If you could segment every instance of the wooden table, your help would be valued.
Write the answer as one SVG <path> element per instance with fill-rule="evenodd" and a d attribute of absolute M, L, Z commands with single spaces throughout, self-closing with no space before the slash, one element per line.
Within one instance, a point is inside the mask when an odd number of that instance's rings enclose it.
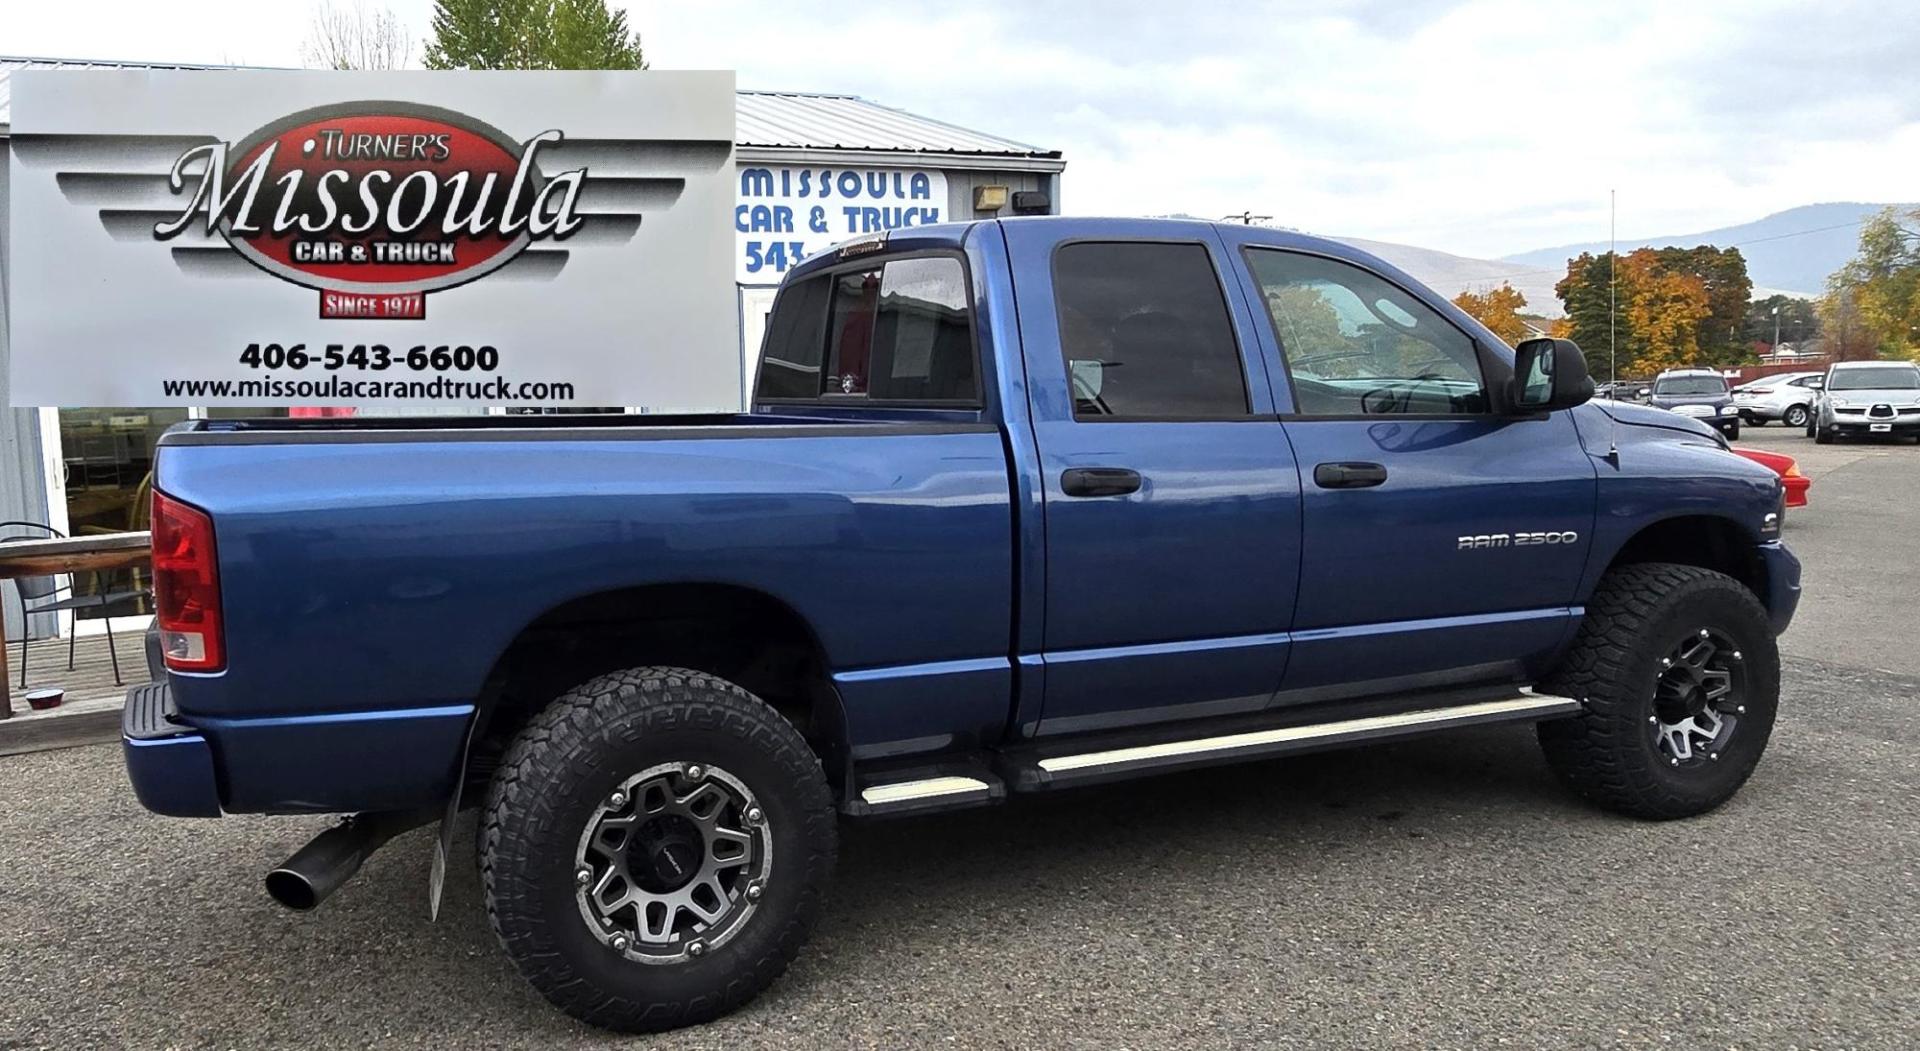
<path fill-rule="evenodd" d="M 9 579 L 24 577 L 119 569 L 148 563 L 151 556 L 149 531 L 92 535 L 70 538 L 0 540 L 0 578 Z M 11 704 L 11 678 L 4 626 L 4 620 L 0 620 L 0 719 L 12 718 L 14 711 Z"/>

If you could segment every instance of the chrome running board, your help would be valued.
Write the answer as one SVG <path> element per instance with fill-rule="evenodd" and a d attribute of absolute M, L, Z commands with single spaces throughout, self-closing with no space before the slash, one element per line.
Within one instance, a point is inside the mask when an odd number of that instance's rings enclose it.
<path fill-rule="evenodd" d="M 1514 697 L 1392 714 L 1268 729 L 1039 758 L 1012 780 L 1015 788 L 1030 790 L 1110 779 L 1148 771 L 1161 771 L 1418 735 L 1437 730 L 1500 722 L 1531 721 L 1578 713 L 1583 705 L 1575 699 L 1520 690 Z"/>

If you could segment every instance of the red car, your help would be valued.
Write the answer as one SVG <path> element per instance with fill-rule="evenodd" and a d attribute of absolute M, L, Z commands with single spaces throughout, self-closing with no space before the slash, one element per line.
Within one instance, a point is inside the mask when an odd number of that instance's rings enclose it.
<path fill-rule="evenodd" d="M 1734 452 L 1748 459 L 1761 464 L 1773 470 L 1783 478 L 1786 491 L 1786 506 L 1790 508 L 1807 506 L 1811 479 L 1800 473 L 1794 458 L 1787 455 L 1745 448 L 1734 448 Z"/>

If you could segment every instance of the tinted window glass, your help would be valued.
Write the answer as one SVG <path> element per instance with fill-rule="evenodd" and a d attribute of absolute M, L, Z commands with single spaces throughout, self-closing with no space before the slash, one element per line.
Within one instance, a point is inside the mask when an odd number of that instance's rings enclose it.
<path fill-rule="evenodd" d="M 1055 257 L 1054 274 L 1061 343 L 1073 388 L 1075 417 L 1238 417 L 1249 412 L 1244 375 L 1225 302 L 1209 253 L 1202 245 L 1153 243 L 1080 243 L 1063 246 Z"/>
<path fill-rule="evenodd" d="M 821 370 L 824 347 L 825 317 L 830 281 L 825 276 L 801 282 L 782 291 L 775 302 L 768 324 L 757 386 L 757 396 L 763 398 L 816 398 L 821 390 Z"/>
<path fill-rule="evenodd" d="M 1883 389 L 1898 389 L 1907 390 L 1920 388 L 1920 369 L 1894 364 L 1893 366 L 1833 370 L 1827 389 L 1836 391 Z"/>
<path fill-rule="evenodd" d="M 962 263 L 952 257 L 897 259 L 882 266 L 812 278 L 783 292 L 772 310 L 758 388 L 760 398 L 866 397 L 891 401 L 978 402 L 977 363 L 972 341 L 969 292 Z"/>
<path fill-rule="evenodd" d="M 1407 414 L 1466 414 L 1489 412 L 1489 403 L 1472 340 L 1433 310 L 1388 281 L 1360 267 L 1325 258 L 1276 250 L 1253 249 L 1247 253 L 1288 367 L 1297 408 L 1303 415 Z"/>
<path fill-rule="evenodd" d="M 875 337 L 875 356 L 868 383 L 870 397 L 906 401 L 972 401 L 977 398 L 976 361 L 969 323 L 969 295 L 961 262 L 952 258 L 919 258 L 893 261 L 885 266 L 881 283 Z"/>
<path fill-rule="evenodd" d="M 1727 393 L 1726 383 L 1721 377 L 1696 375 L 1663 377 L 1656 379 L 1653 393 L 1657 396 L 1715 395 Z"/>
<path fill-rule="evenodd" d="M 876 269 L 841 273 L 832 277 L 832 301 L 827 332 L 829 355 L 824 392 L 862 396 L 867 392 L 871 362 L 874 324 L 878 306 L 881 281 L 880 271 Z"/>

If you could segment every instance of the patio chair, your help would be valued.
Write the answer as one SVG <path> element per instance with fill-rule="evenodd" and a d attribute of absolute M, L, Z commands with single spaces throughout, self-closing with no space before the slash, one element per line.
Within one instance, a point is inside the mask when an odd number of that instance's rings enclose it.
<path fill-rule="evenodd" d="M 88 594 L 74 594 L 72 574 L 21 577 L 14 580 L 21 610 L 23 627 L 20 643 L 20 686 L 27 686 L 28 638 L 24 626 L 26 618 L 33 613 L 97 610 L 105 622 L 111 662 L 116 685 L 125 685 L 118 664 L 110 610 L 117 606 L 145 598 L 145 590 L 101 591 L 104 574 L 94 571 L 95 592 Z M 10 540 L 64 538 L 64 534 L 43 523 L 24 521 L 0 521 L 0 535 L 12 530 L 29 530 L 34 532 L 21 535 L 0 536 L 0 544 Z M 70 630 L 68 671 L 74 670 L 78 630 Z M 68 580 L 64 585 L 59 582 L 62 575 Z"/>

